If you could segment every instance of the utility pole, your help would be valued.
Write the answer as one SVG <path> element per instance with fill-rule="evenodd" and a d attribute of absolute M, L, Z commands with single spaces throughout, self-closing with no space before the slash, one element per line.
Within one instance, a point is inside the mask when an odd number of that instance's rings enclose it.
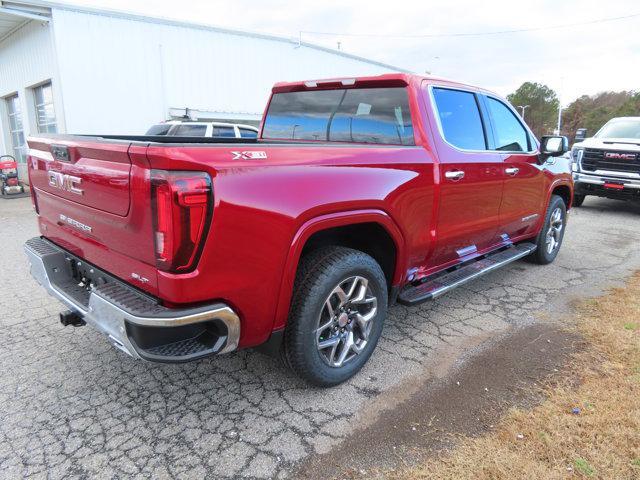
<path fill-rule="evenodd" d="M 564 77 L 561 77 L 561 86 L 559 94 L 559 101 L 558 112 L 557 127 L 555 134 L 559 136 L 561 132 L 562 120 L 562 100 L 564 85 Z"/>
<path fill-rule="evenodd" d="M 530 107 L 530 105 L 525 105 L 523 106 L 517 106 L 517 108 L 521 109 L 521 116 L 524 121 L 525 118 L 525 112 L 526 108 Z"/>

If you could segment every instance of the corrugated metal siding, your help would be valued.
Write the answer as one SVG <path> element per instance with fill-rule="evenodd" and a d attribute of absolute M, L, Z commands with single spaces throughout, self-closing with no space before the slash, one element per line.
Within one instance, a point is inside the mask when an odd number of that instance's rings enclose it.
<path fill-rule="evenodd" d="M 181 26 L 152 23 L 67 10 L 53 9 L 53 20 L 58 63 L 65 105 L 67 131 L 77 133 L 142 133 L 152 124 L 165 118 L 169 107 L 185 107 L 216 112 L 233 112 L 262 113 L 272 85 L 276 81 L 383 73 L 389 71 L 377 65 L 306 47 L 296 48 L 292 43 Z"/>
<path fill-rule="evenodd" d="M 0 44 L 0 97 L 16 92 L 20 93 L 26 86 L 35 84 L 51 78 L 54 67 L 54 57 L 50 39 L 49 24 L 31 21 L 10 36 Z"/>
<path fill-rule="evenodd" d="M 36 130 L 35 113 L 29 88 L 34 85 L 50 79 L 54 79 L 55 67 L 55 59 L 51 40 L 49 24 L 31 20 L 0 43 L 0 97 L 18 93 L 20 99 L 25 136 Z M 4 98 L 0 98 L 0 145 L 0 154 L 13 153 L 8 132 L 8 120 Z M 26 179 L 25 165 L 21 165 L 20 172 L 21 178 Z M 56 91 L 57 85 L 53 80 L 54 96 L 58 96 Z M 61 112 L 61 107 L 55 106 Z"/>

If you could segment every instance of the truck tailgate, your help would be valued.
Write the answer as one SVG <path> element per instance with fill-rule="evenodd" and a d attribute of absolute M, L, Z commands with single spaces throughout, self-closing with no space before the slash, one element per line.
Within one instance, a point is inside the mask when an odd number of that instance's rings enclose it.
<path fill-rule="evenodd" d="M 127 216 L 130 204 L 130 178 L 131 163 L 128 153 L 130 142 L 112 143 L 107 144 L 90 141 L 47 141 L 50 139 L 38 139 L 28 142 L 33 158 L 37 158 L 40 168 L 32 168 L 30 175 L 31 185 L 40 190 L 75 203 L 120 216 Z"/>
<path fill-rule="evenodd" d="M 124 140 L 107 140 L 74 136 L 43 137 L 29 139 L 29 174 L 41 231 L 43 235 L 81 258 L 129 282 L 144 279 L 136 285 L 151 293 L 156 293 L 157 279 L 156 274 L 150 201 L 149 168 L 146 156 L 147 145 Z"/>

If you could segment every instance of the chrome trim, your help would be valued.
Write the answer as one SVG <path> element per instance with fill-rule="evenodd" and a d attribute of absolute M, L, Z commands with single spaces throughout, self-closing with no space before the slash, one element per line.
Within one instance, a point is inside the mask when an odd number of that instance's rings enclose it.
<path fill-rule="evenodd" d="M 596 175 L 590 175 L 582 173 L 577 172 L 573 172 L 574 183 L 584 183 L 598 185 L 604 185 L 605 183 L 616 182 L 622 182 L 622 184 L 625 188 L 640 189 L 640 182 L 636 183 L 632 183 L 626 182 L 618 178 L 603 177 Z"/>
<path fill-rule="evenodd" d="M 454 180 L 459 180 L 465 177 L 465 172 L 463 171 L 447 171 L 446 173 L 445 171 L 445 176 L 447 179 Z"/>
<path fill-rule="evenodd" d="M 472 254 L 477 253 L 477 249 L 476 245 L 472 245 L 459 249 L 457 249 L 456 252 L 459 257 L 464 257 Z"/>
<path fill-rule="evenodd" d="M 599 170 L 592 171 L 584 170 L 582 164 L 584 156 L 584 153 L 587 147 L 574 147 L 578 153 L 576 161 L 572 159 L 577 166 L 577 172 L 586 175 L 599 175 L 613 177 L 620 177 L 632 179 L 640 179 L 640 174 L 636 173 L 624 172 L 619 171 Z M 594 148 L 588 147 L 594 150 L 600 150 L 604 153 L 607 153 L 607 151 L 600 148 Z"/>
<path fill-rule="evenodd" d="M 616 171 L 600 170 L 595 170 L 594 172 L 596 175 L 621 177 L 635 179 L 640 179 L 640 174 L 634 173 Z"/>
<path fill-rule="evenodd" d="M 514 176 L 520 172 L 519 168 L 515 167 L 508 167 L 510 168 L 505 168 L 505 173 L 508 175 Z"/>
<path fill-rule="evenodd" d="M 94 292 L 90 292 L 88 308 L 78 303 L 61 291 L 50 281 L 45 262 L 45 258 L 25 244 L 24 249 L 29 261 L 31 274 L 38 283 L 51 295 L 56 298 L 68 308 L 80 314 L 86 322 L 101 332 L 107 335 L 111 343 L 117 348 L 137 359 L 141 358 L 130 341 L 126 332 L 125 322 L 143 326 L 170 327 L 198 323 L 215 319 L 222 321 L 227 328 L 227 344 L 218 354 L 230 352 L 237 349 L 240 336 L 240 320 L 237 314 L 228 306 L 222 303 L 211 305 L 210 309 L 201 312 L 184 315 L 178 310 L 174 317 L 141 317 L 126 311 Z M 56 254 L 45 255 L 50 267 L 56 269 L 55 262 L 64 256 L 63 250 L 59 250 L 60 257 Z"/>

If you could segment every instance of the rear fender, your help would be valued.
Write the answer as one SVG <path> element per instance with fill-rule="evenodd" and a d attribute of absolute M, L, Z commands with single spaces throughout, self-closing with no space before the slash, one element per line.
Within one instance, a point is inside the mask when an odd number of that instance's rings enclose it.
<path fill-rule="evenodd" d="M 281 329 L 286 325 L 298 266 L 302 251 L 306 243 L 312 235 L 320 231 L 332 228 L 363 223 L 377 223 L 385 229 L 395 243 L 397 255 L 392 283 L 393 287 L 401 283 L 404 269 L 405 257 L 404 239 L 398 227 L 388 214 L 380 210 L 370 209 L 334 213 L 320 216 L 305 222 L 298 230 L 292 241 L 286 261 L 283 273 L 273 330 Z"/>

